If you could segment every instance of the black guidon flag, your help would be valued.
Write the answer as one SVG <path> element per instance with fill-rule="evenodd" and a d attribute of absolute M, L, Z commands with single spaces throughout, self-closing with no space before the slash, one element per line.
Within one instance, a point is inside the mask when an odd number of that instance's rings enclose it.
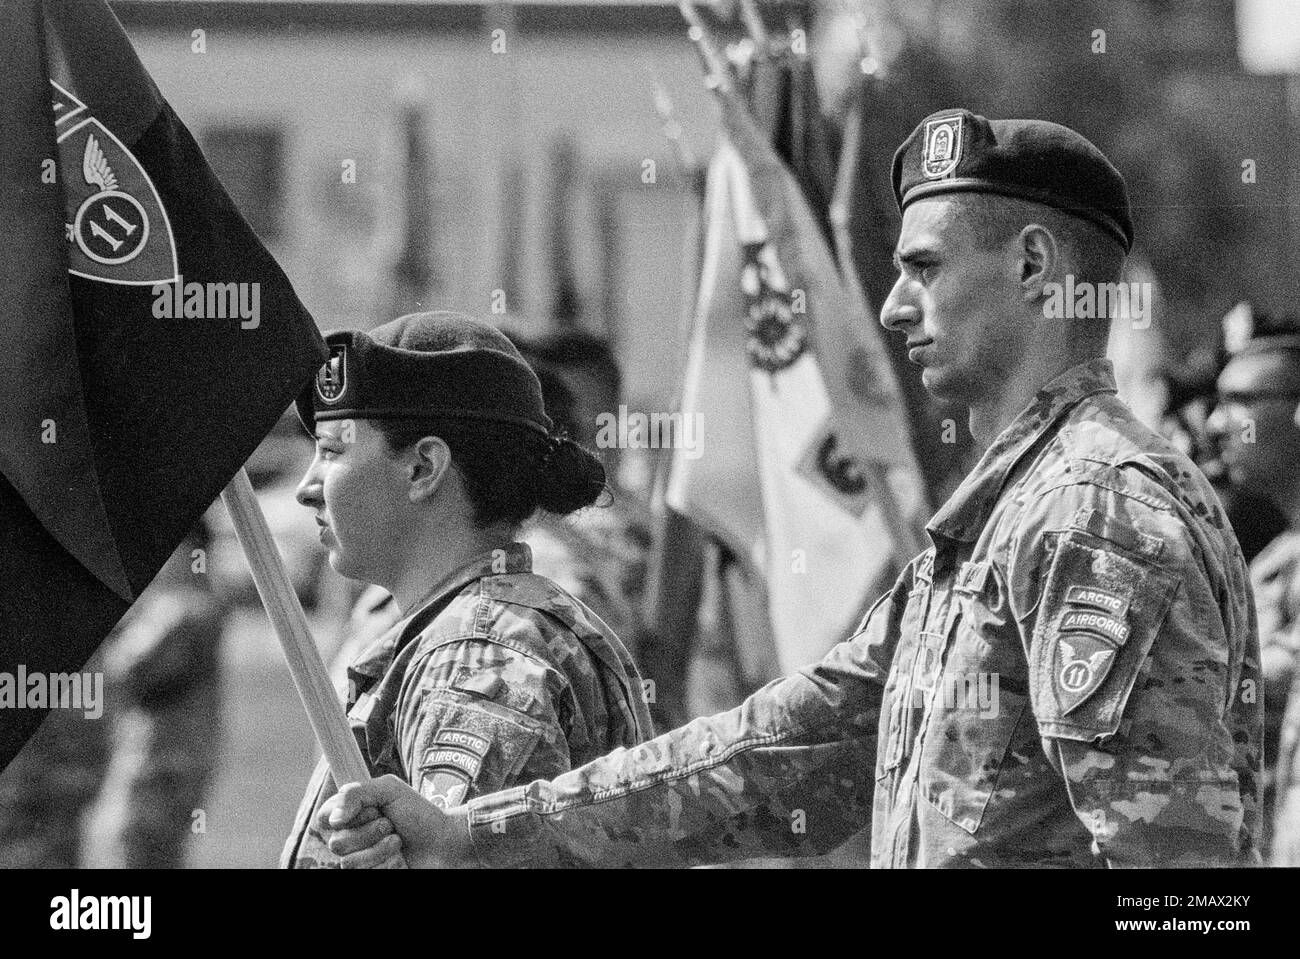
<path fill-rule="evenodd" d="M 0 336 L 0 530 L 0 673 L 59 673 L 79 670 L 326 358 L 321 336 L 286 277 L 237 211 L 191 137 L 144 70 L 120 25 L 102 0 L 0 0 Z M 43 710 L 0 707 L 0 768 L 8 764 L 42 719 Z"/>

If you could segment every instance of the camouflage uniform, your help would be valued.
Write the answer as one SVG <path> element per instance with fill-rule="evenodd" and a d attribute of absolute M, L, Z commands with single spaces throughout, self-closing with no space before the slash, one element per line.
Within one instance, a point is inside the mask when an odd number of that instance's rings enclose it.
<path fill-rule="evenodd" d="M 1265 718 L 1265 753 L 1267 768 L 1271 769 L 1276 759 L 1281 721 L 1300 656 L 1300 533 L 1290 532 L 1277 537 L 1250 564 L 1250 577 L 1257 608 L 1265 699 L 1268 705 Z"/>
<path fill-rule="evenodd" d="M 83 839 L 86 865 L 95 868 L 181 868 L 185 863 L 186 849 L 199 811 L 215 776 L 221 744 L 221 641 L 226 611 L 208 589 L 158 582 L 139 599 L 104 652 L 109 694 L 114 698 L 113 747 L 102 791 L 87 815 Z"/>
<path fill-rule="evenodd" d="M 0 866 L 29 866 L 112 868 L 177 868 L 182 866 L 195 817 L 214 776 L 220 745 L 220 643 L 225 611 L 206 588 L 177 585 L 163 574 L 138 600 L 83 671 L 105 673 L 104 714 L 88 720 L 80 710 L 52 710 L 38 732 L 0 778 Z"/>
<path fill-rule="evenodd" d="M 101 787 L 110 747 L 107 711 L 99 718 L 87 718 L 81 709 L 51 709 L 37 731 L 0 775 L 0 868 L 78 868 L 84 866 L 80 830 L 81 818 Z M 82 668 L 87 674 L 103 670 L 98 654 Z"/>
<path fill-rule="evenodd" d="M 867 615 L 859 632 L 817 664 L 765 687 L 731 712 L 701 719 L 632 750 L 621 750 L 548 782 L 537 782 L 469 802 L 470 831 L 483 864 L 678 864 L 831 850 L 870 819 L 874 866 L 1040 866 L 1257 864 L 1262 726 L 1256 625 L 1244 560 L 1209 484 L 1189 460 L 1140 424 L 1117 398 L 1109 361 L 1095 358 L 1056 377 L 999 437 L 928 527 L 934 546 L 916 558 Z M 977 704 L 961 693 L 973 686 L 998 693 Z"/>
<path fill-rule="evenodd" d="M 517 542 L 495 556 L 489 554 L 462 568 L 437 588 L 434 600 L 450 600 L 430 624 L 404 644 L 400 641 L 412 617 L 403 618 L 359 657 L 349 670 L 348 713 L 373 775 L 397 774 L 431 800 L 447 806 L 524 781 L 554 776 L 621 746 L 633 746 L 652 735 L 650 718 L 642 698 L 639 674 L 624 646 L 585 607 L 548 580 L 532 573 L 529 547 Z M 337 865 L 312 821 L 316 810 L 336 789 L 323 761 L 314 773 L 281 862 L 295 868 Z"/>
<path fill-rule="evenodd" d="M 650 535 L 647 523 L 619 495 L 610 506 L 583 510 L 569 517 L 547 516 L 523 537 L 533 553 L 535 572 L 549 579 L 593 610 L 629 650 L 636 662 L 642 662 L 635 642 L 644 630 L 643 606 Z"/>
<path fill-rule="evenodd" d="M 1293 531 L 1276 539 L 1252 562 L 1251 571 L 1259 617 L 1266 709 L 1265 753 L 1267 764 L 1266 808 L 1272 813 L 1265 826 L 1271 826 L 1273 861 L 1279 865 L 1300 866 L 1300 668 L 1300 534 Z"/>

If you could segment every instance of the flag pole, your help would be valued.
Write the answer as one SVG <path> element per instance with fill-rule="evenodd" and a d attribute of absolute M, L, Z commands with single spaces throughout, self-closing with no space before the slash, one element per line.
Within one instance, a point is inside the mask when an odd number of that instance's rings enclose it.
<path fill-rule="evenodd" d="M 315 734 L 336 783 L 363 782 L 371 779 L 370 774 L 310 632 L 306 618 L 245 469 L 241 468 L 222 493 L 222 500 L 231 516 L 237 537 L 250 565 L 254 582 L 282 647 L 290 672 Z"/>
<path fill-rule="evenodd" d="M 844 285 L 858 313 L 874 327 L 876 319 L 868 296 L 855 269 L 848 199 L 857 171 L 857 143 L 862 134 L 861 109 L 855 104 L 849 115 L 845 128 L 834 193 L 829 212 L 835 248 L 832 253 L 838 257 Z M 872 463 L 867 467 L 871 472 L 875 490 L 879 493 L 878 503 L 886 521 L 896 533 L 902 545 L 900 565 L 927 549 L 928 539 L 921 517 L 906 514 L 894 493 L 887 470 L 882 464 Z M 901 392 L 886 358 L 882 367 L 891 380 L 890 392 L 901 399 Z M 922 470 L 917 462 L 917 476 L 921 478 L 921 500 L 929 506 Z M 915 462 L 915 451 L 909 440 L 908 447 Z"/>

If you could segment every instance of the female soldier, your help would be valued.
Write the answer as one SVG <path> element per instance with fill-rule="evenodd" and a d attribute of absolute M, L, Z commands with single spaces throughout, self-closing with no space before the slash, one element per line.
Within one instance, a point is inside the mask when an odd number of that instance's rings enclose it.
<path fill-rule="evenodd" d="M 397 774 L 432 801 L 450 807 L 478 794 L 553 776 L 618 747 L 635 745 L 653 735 L 638 673 L 623 645 L 598 617 L 553 582 L 532 573 L 529 547 L 514 541 L 521 524 L 540 508 L 562 516 L 594 502 L 604 489 L 605 472 L 595 457 L 567 438 L 552 435 L 536 376 L 509 341 L 491 326 L 452 312 L 409 315 L 369 332 L 345 331 L 327 336 L 331 358 L 297 404 L 304 422 L 316 435 L 316 455 L 297 492 L 300 503 L 314 510 L 331 566 L 346 576 L 381 586 L 391 593 L 401 619 L 355 659 L 349 670 L 348 712 L 373 775 Z M 312 779 L 281 861 L 289 867 L 336 866 L 312 815 L 336 789 L 322 761 Z"/>

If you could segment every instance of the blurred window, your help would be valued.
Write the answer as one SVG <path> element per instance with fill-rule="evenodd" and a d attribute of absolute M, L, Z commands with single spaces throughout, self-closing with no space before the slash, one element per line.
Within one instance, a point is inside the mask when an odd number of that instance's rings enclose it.
<path fill-rule="evenodd" d="M 211 126 L 202 132 L 201 145 L 211 166 L 245 218 L 262 240 L 273 240 L 280 237 L 283 227 L 283 169 L 284 147 L 282 130 L 274 127 L 240 124 Z"/>

